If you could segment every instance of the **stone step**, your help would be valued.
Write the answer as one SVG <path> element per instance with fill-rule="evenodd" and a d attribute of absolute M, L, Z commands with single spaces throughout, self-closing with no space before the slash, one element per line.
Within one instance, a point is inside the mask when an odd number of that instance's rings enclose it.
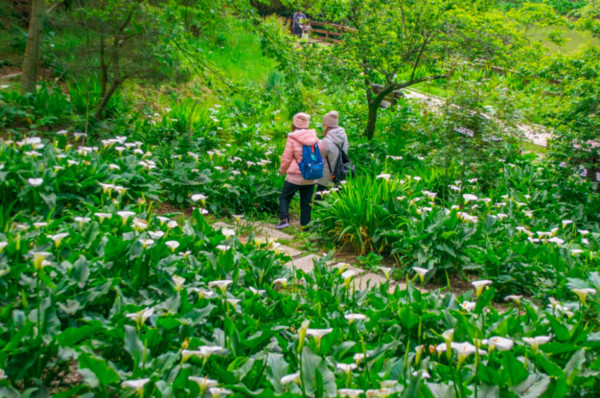
<path fill-rule="evenodd" d="M 226 223 L 221 221 L 218 221 L 213 224 L 212 225 L 213 229 L 219 231 L 217 230 L 221 230 L 225 228 L 229 229 L 233 229 L 235 228 Z"/>
<path fill-rule="evenodd" d="M 314 269 L 314 264 L 313 260 L 318 259 L 320 256 L 313 254 L 307 256 L 296 259 L 294 259 L 284 265 L 287 267 L 299 269 L 306 273 L 311 273 Z"/>
<path fill-rule="evenodd" d="M 302 251 L 283 245 L 281 245 L 276 249 L 280 252 L 284 253 L 293 258 L 297 258 L 302 255 Z"/>
<path fill-rule="evenodd" d="M 266 236 L 269 238 L 273 238 L 279 240 L 292 241 L 295 237 L 275 228 L 269 224 L 261 223 L 257 223 L 253 225 L 258 234 Z"/>
<path fill-rule="evenodd" d="M 364 271 L 363 269 L 355 267 L 347 263 L 338 263 L 328 262 L 327 265 L 331 266 L 339 270 L 344 269 L 345 271 L 348 270 L 356 272 L 357 275 L 363 273 Z"/>
<path fill-rule="evenodd" d="M 370 273 L 369 273 L 355 277 L 353 281 L 353 285 L 356 290 L 364 290 L 362 289 L 377 287 L 387 281 L 385 277 L 376 274 Z"/>

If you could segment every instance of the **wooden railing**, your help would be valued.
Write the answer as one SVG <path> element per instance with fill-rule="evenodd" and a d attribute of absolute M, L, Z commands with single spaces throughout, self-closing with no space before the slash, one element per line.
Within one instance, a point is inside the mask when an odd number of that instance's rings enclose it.
<path fill-rule="evenodd" d="M 316 39 L 322 40 L 328 42 L 332 42 L 337 43 L 341 42 L 342 35 L 347 32 L 354 33 L 358 31 L 354 28 L 353 28 L 338 24 L 309 20 L 308 24 L 311 28 L 310 32 L 311 38 Z M 293 31 L 293 20 L 289 18 L 290 28 Z"/>

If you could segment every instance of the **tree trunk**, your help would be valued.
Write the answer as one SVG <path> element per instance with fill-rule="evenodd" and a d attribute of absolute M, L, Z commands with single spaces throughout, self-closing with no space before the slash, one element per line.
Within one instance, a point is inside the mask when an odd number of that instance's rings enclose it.
<path fill-rule="evenodd" d="M 40 59 L 42 36 L 43 38 L 43 21 L 46 8 L 46 0 L 32 0 L 32 8 L 29 26 L 28 36 L 22 69 L 21 90 L 21 94 L 31 93 L 35 92 L 36 86 L 38 67 Z"/>
<path fill-rule="evenodd" d="M 105 43 L 104 38 L 100 38 L 100 55 L 101 77 L 101 96 L 103 97 L 106 93 L 107 89 L 108 77 L 108 66 L 105 57 Z"/>
<path fill-rule="evenodd" d="M 370 141 L 374 136 L 376 129 L 377 116 L 379 108 L 384 99 L 397 88 L 394 84 L 386 87 L 381 91 L 377 95 L 373 96 L 372 87 L 368 91 L 367 98 L 371 98 L 368 102 L 368 118 L 367 125 L 365 131 L 365 135 Z"/>
<path fill-rule="evenodd" d="M 95 118 L 99 120 L 103 119 L 105 109 L 108 104 L 109 101 L 113 95 L 115 93 L 122 83 L 122 81 L 113 81 L 110 86 L 103 98 L 97 109 L 95 116 Z"/>
<path fill-rule="evenodd" d="M 367 125 L 365 131 L 365 135 L 369 141 L 373 139 L 376 129 L 377 115 L 381 101 L 377 101 L 377 97 L 373 101 L 368 104 L 368 118 Z"/>

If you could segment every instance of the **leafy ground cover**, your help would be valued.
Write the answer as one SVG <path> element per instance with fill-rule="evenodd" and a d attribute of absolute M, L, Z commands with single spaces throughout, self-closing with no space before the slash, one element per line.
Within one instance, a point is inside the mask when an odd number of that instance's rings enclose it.
<path fill-rule="evenodd" d="M 152 201 L 175 191 L 163 177 L 180 168 L 190 172 L 198 160 L 212 173 L 211 164 L 223 155 L 205 151 L 197 158 L 187 153 L 170 157 L 120 136 L 106 140 L 97 148 L 84 146 L 67 132 L 50 141 L 32 137 L 0 143 L 3 209 L 1 266 L 2 304 L 0 337 L 4 347 L 0 356 L 3 379 L 0 383 L 2 395 L 36 394 L 114 396 L 218 396 L 222 395 L 299 396 L 414 396 L 466 396 L 474 393 L 509 396 L 561 396 L 567 392 L 584 395 L 597 394 L 599 340 L 595 322 L 588 321 L 598 307 L 593 289 L 600 288 L 598 273 L 585 274 L 580 258 L 595 264 L 587 245 L 597 244 L 595 232 L 584 235 L 591 243 L 582 242 L 583 214 L 549 234 L 527 240 L 525 231 L 511 233 L 512 225 L 525 224 L 535 231 L 557 221 L 541 214 L 539 222 L 525 213 L 537 210 L 513 193 L 502 206 L 470 195 L 480 194 L 477 181 L 454 182 L 462 188 L 446 196 L 447 203 L 459 203 L 463 208 L 445 211 L 434 193 L 423 193 L 428 182 L 414 177 L 403 182 L 385 174 L 379 178 L 361 177 L 330 196 L 332 203 L 322 205 L 322 212 L 332 211 L 351 185 L 353 194 L 360 195 L 360 186 L 386 200 L 386 204 L 370 203 L 383 226 L 391 208 L 405 223 L 384 237 L 400 255 L 408 256 L 401 236 L 417 237 L 420 230 L 452 241 L 478 234 L 499 235 L 498 240 L 517 251 L 530 251 L 574 271 L 574 261 L 581 268 L 554 291 L 559 299 L 532 301 L 513 295 L 508 310 L 500 312 L 490 304 L 502 283 L 480 280 L 473 291 L 459 297 L 444 292 L 420 293 L 427 269 L 414 266 L 408 289 L 388 293 L 386 283 L 379 288 L 355 291 L 350 283 L 355 272 L 325 265 L 329 257 L 319 260 L 314 274 L 283 268 L 284 257 L 251 236 L 246 244 L 240 243 L 235 230 L 214 231 L 205 221 L 203 208 L 196 208 L 192 218 L 156 217 Z M 549 171 L 524 164 L 505 165 L 506 180 L 533 188 Z M 219 192 L 190 190 L 180 196 L 210 210 Z M 423 237 L 426 253 L 415 258 L 448 258 L 450 245 L 430 243 Z M 504 219 L 488 219 L 476 228 L 474 219 L 491 210 L 510 214 Z M 237 152 L 241 165 L 256 158 L 250 152 Z M 547 207 L 543 196 L 529 191 L 533 202 Z M 238 181 L 232 171 L 226 178 L 234 191 Z M 249 173 L 260 174 L 260 165 L 246 164 Z M 442 261 L 414 263 L 425 266 L 450 264 Z M 574 179 L 566 185 L 575 190 L 581 183 Z M 405 200 L 413 205 L 397 206 Z M 564 203 L 565 211 L 576 211 Z"/>
<path fill-rule="evenodd" d="M 373 176 L 362 176 L 350 181 L 339 190 L 330 193 L 317 210 L 320 230 L 334 241 L 349 245 L 362 255 L 372 251 L 391 255 L 402 266 L 418 266 L 430 270 L 429 277 L 450 272 L 483 271 L 486 277 L 495 280 L 497 289 L 507 293 L 521 293 L 565 296 L 567 277 L 586 278 L 587 272 L 597 269 L 598 263 L 593 253 L 597 250 L 598 234 L 596 230 L 597 206 L 586 182 L 577 175 L 560 181 L 553 170 L 525 159 L 512 163 L 502 159 L 497 161 L 497 176 L 494 187 L 482 187 L 476 177 L 466 175 L 464 180 L 454 180 L 459 176 L 417 172 L 408 174 L 402 160 L 389 158 L 388 172 Z M 403 170 L 398 175 L 391 170 Z"/>
<path fill-rule="evenodd" d="M 521 76 L 486 76 L 483 70 L 459 67 L 448 84 L 429 84 L 456 104 L 435 114 L 403 98 L 380 114 L 378 134 L 370 142 L 360 136 L 366 112 L 363 91 L 349 89 L 316 57 L 318 46 L 308 42 L 292 45 L 284 23 L 276 18 L 249 21 L 224 17 L 212 8 L 198 9 L 190 21 L 187 6 L 165 14 L 185 13 L 184 22 L 203 21 L 201 28 L 192 24 L 181 48 L 199 48 L 194 61 L 169 47 L 163 59 L 195 68 L 155 88 L 130 81 L 107 103 L 104 121 L 90 118 L 90 110 L 102 97 L 97 75 L 69 72 L 76 49 L 85 45 L 80 28 L 53 17 L 43 62 L 59 80 L 42 83 L 36 93 L 22 96 L 10 91 L 19 85 L 5 84 L 0 91 L 0 348 L 0 396 L 204 396 L 261 396 L 592 397 L 600 395 L 599 275 L 597 215 L 600 208 L 595 186 L 566 164 L 522 154 L 508 122 L 504 125 L 480 116 L 484 112 L 520 123 L 522 113 L 542 119 L 556 103 L 538 95 L 550 86 L 534 81 L 525 84 Z M 239 219 L 275 217 L 281 184 L 278 163 L 291 115 L 298 110 L 310 111 L 317 126 L 319 114 L 337 108 L 350 139 L 358 174 L 315 206 L 313 231 L 294 234 L 301 248 L 314 252 L 335 248 L 329 254 L 316 256 L 314 273 L 287 267 L 288 256 Z M 354 251 L 358 263 L 380 274 L 385 283 L 363 290 L 356 289 L 357 270 L 345 263 L 335 264 L 338 250 Z M 470 289 L 459 294 L 430 288 L 461 277 Z M 5 35 L 13 40 L 5 48 L 25 47 L 24 33 Z M 225 217 L 234 226 L 214 229 L 208 222 Z M 464 126 L 475 133 L 474 140 L 464 137 Z M 404 279 L 407 288 L 389 289 Z"/>

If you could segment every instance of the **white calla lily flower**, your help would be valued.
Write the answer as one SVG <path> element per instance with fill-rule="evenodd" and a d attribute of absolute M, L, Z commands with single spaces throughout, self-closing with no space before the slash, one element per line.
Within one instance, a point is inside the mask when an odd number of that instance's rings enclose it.
<path fill-rule="evenodd" d="M 185 282 L 185 278 L 175 275 L 173 277 L 172 275 L 172 280 L 175 285 L 176 289 L 178 292 L 181 291 L 183 286 Z"/>
<path fill-rule="evenodd" d="M 361 321 L 367 319 L 367 316 L 363 314 L 357 313 L 350 313 L 352 314 L 348 314 L 344 315 L 344 318 L 349 321 L 350 325 L 351 324 L 355 321 Z"/>
<path fill-rule="evenodd" d="M 191 198 L 192 202 L 197 203 L 195 202 L 200 202 L 203 204 L 205 204 L 207 197 L 206 195 L 202 194 L 195 194 L 191 196 Z"/>
<path fill-rule="evenodd" d="M 140 397 L 143 397 L 143 392 L 144 386 L 151 380 L 148 378 L 144 378 L 142 379 L 130 380 L 126 380 L 122 382 L 121 386 L 123 387 L 121 388 L 128 388 L 136 390 L 136 391 Z"/>
<path fill-rule="evenodd" d="M 194 382 L 197 383 L 200 389 L 200 397 L 204 396 L 204 394 L 207 388 L 216 387 L 219 385 L 218 381 L 211 379 L 207 377 L 203 377 L 189 376 L 188 379 L 189 380 Z"/>
<path fill-rule="evenodd" d="M 233 391 L 224 388 L 218 387 L 212 387 L 210 388 L 209 389 L 209 394 L 210 392 L 212 398 L 218 398 L 222 396 L 232 395 Z"/>
<path fill-rule="evenodd" d="M 479 198 L 475 195 L 471 194 L 463 194 L 463 197 L 465 201 L 465 204 L 471 201 L 477 201 L 478 199 Z"/>
<path fill-rule="evenodd" d="M 266 293 L 266 291 L 261 289 L 257 289 L 251 286 L 248 289 L 255 295 L 261 295 Z"/>
<path fill-rule="evenodd" d="M 273 281 L 274 286 L 278 284 L 281 285 L 285 288 L 287 285 L 288 279 L 286 278 L 278 278 Z"/>
<path fill-rule="evenodd" d="M 426 275 L 429 271 L 430 270 L 420 267 L 414 267 L 411 269 L 416 272 L 420 279 L 421 283 L 423 283 Z"/>
<path fill-rule="evenodd" d="M 338 389 L 338 395 L 342 398 L 346 397 L 349 398 L 356 398 L 358 397 L 365 392 L 365 391 L 361 389 L 357 389 L 341 388 L 343 389 Z"/>
<path fill-rule="evenodd" d="M 483 289 L 487 286 L 492 284 L 493 282 L 490 280 L 477 280 L 479 281 L 474 281 L 471 283 L 474 287 L 476 291 L 476 296 L 479 297 L 483 291 Z"/>
<path fill-rule="evenodd" d="M 483 350 L 478 349 L 472 344 L 468 342 L 464 342 L 460 343 L 453 342 L 451 345 L 453 350 L 457 352 L 458 358 L 458 366 L 460 367 L 466 358 L 473 354 L 477 352 L 480 356 L 488 353 Z"/>
<path fill-rule="evenodd" d="M 224 293 L 229 285 L 233 283 L 233 281 L 231 280 L 217 280 L 213 281 L 209 281 L 208 286 L 211 288 L 216 288 L 220 290 L 220 291 Z"/>
<path fill-rule="evenodd" d="M 38 271 L 42 268 L 43 264 L 42 264 L 44 260 L 52 254 L 48 252 L 32 252 L 33 259 L 34 263 L 34 268 L 37 272 Z"/>
<path fill-rule="evenodd" d="M 498 336 L 494 336 L 482 341 L 482 344 L 487 345 L 490 350 L 497 349 L 500 351 L 508 351 L 512 349 L 514 345 L 514 341 L 513 340 Z"/>
<path fill-rule="evenodd" d="M 565 228 L 569 225 L 573 224 L 573 220 L 562 220 L 562 227 Z"/>
<path fill-rule="evenodd" d="M 227 239 L 232 237 L 236 235 L 236 234 L 235 230 L 226 228 L 224 228 L 221 230 L 221 234 L 223 234 Z"/>
<path fill-rule="evenodd" d="M 126 317 L 135 321 L 138 328 L 139 329 L 146 321 L 148 319 L 154 314 L 154 309 L 152 308 L 146 308 L 144 309 L 139 311 L 135 313 L 129 313 L 125 314 Z"/>
<path fill-rule="evenodd" d="M 157 231 L 148 231 L 148 234 L 152 239 L 157 240 L 161 238 L 165 235 L 165 232 L 159 230 Z"/>
<path fill-rule="evenodd" d="M 153 239 L 139 239 L 139 241 L 143 248 L 145 249 L 152 246 L 155 242 Z"/>
<path fill-rule="evenodd" d="M 388 267 L 381 266 L 377 267 L 377 270 L 381 271 L 388 280 L 390 279 L 390 275 L 392 270 L 392 268 Z"/>
<path fill-rule="evenodd" d="M 109 219 L 112 218 L 112 214 L 110 213 L 105 213 L 100 212 L 93 214 L 100 219 L 98 220 L 102 223 L 105 219 Z"/>
<path fill-rule="evenodd" d="M 537 336 L 532 338 L 530 337 L 525 337 L 521 340 L 526 343 L 530 345 L 534 351 L 535 352 L 537 352 L 540 345 L 544 344 L 550 341 L 552 337 L 550 336 Z"/>
<path fill-rule="evenodd" d="M 173 253 L 180 245 L 181 244 L 177 241 L 174 241 L 173 240 L 165 242 L 165 245 L 170 248 Z"/>
<path fill-rule="evenodd" d="M 576 294 L 580 300 L 582 304 L 586 304 L 586 299 L 589 294 L 594 295 L 597 293 L 596 289 L 590 288 L 574 288 L 573 287 L 572 292 Z"/>
<path fill-rule="evenodd" d="M 336 366 L 336 368 L 346 373 L 349 373 L 356 369 L 357 369 L 357 365 L 354 363 L 347 364 L 343 363 L 338 363 Z"/>
<path fill-rule="evenodd" d="M 27 180 L 28 184 L 34 187 L 37 187 L 43 184 L 44 181 L 43 178 L 28 178 Z"/>
<path fill-rule="evenodd" d="M 49 238 L 54 242 L 55 246 L 55 247 L 59 247 L 63 239 L 67 237 L 70 234 L 66 233 L 57 233 L 59 234 L 52 235 L 48 235 L 48 239 Z"/>
<path fill-rule="evenodd" d="M 118 210 L 117 215 L 120 216 L 123 222 L 123 224 L 124 226 L 128 219 L 136 215 L 137 214 L 131 211 L 119 211 Z"/>

